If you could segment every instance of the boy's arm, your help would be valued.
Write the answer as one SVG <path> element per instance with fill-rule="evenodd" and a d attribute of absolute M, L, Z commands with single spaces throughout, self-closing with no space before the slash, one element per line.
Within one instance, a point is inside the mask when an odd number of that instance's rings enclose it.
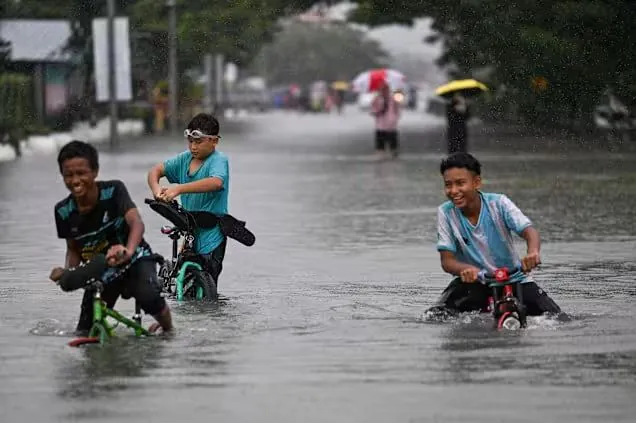
<path fill-rule="evenodd" d="M 161 191 L 161 187 L 159 183 L 160 179 L 165 175 L 165 168 L 163 163 L 159 163 L 152 168 L 147 175 L 147 179 L 148 185 L 154 197 L 158 197 Z"/>
<path fill-rule="evenodd" d="M 54 212 L 56 227 L 58 238 L 65 240 L 67 247 L 65 257 L 65 261 L 64 268 L 77 267 L 81 262 L 81 253 L 78 245 L 71 235 L 70 225 L 68 219 L 64 219 L 59 211 L 58 203 L 55 208 Z"/>
<path fill-rule="evenodd" d="M 184 165 L 184 161 L 187 159 L 189 152 L 184 152 L 157 164 L 150 170 L 147 177 L 147 181 L 153 195 L 157 200 L 166 189 L 161 186 L 159 182 L 162 177 L 165 177 L 169 183 L 173 184 L 181 182 L 180 179 L 181 170 Z"/>
<path fill-rule="evenodd" d="M 125 246 L 119 245 L 111 245 L 106 255 L 107 260 L 111 266 L 119 265 L 131 259 L 140 243 L 142 242 L 145 229 L 144 224 L 134 202 L 132 200 L 124 183 L 120 181 L 115 181 L 115 191 L 113 196 L 116 206 L 116 210 L 117 216 L 122 216 L 127 223 L 129 231 Z"/>
<path fill-rule="evenodd" d="M 530 254 L 540 254 L 540 236 L 537 230 L 534 227 L 530 226 L 521 232 L 520 236 L 526 241 L 527 247 L 527 253 Z"/>
<path fill-rule="evenodd" d="M 527 252 L 526 256 L 521 259 L 522 265 L 522 271 L 527 272 L 538 266 L 541 262 L 540 255 L 540 236 L 537 230 L 533 227 L 529 226 L 521 232 L 520 236 L 526 241 L 527 247 Z"/>
<path fill-rule="evenodd" d="M 67 238 L 67 248 L 64 268 L 77 267 L 81 262 L 81 254 L 79 249 L 75 241 Z"/>
<path fill-rule="evenodd" d="M 81 259 L 81 254 L 74 241 L 70 239 L 67 239 L 67 248 L 65 260 L 64 268 L 58 267 L 53 268 L 50 273 L 49 278 L 54 282 L 58 282 L 61 278 L 65 270 L 66 269 L 79 266 Z"/>
<path fill-rule="evenodd" d="M 462 273 L 468 270 L 475 270 L 477 273 L 481 270 L 469 264 L 465 263 L 458 260 L 453 252 L 445 250 L 441 250 L 440 253 L 441 265 L 443 270 L 448 273 L 457 276 L 462 276 Z"/>
<path fill-rule="evenodd" d="M 206 177 L 202 179 L 188 183 L 180 184 L 174 188 L 177 190 L 178 195 L 186 193 L 200 193 L 220 191 L 224 189 L 224 181 L 228 179 L 229 167 L 227 158 L 223 157 L 216 160 L 210 169 Z"/>
<path fill-rule="evenodd" d="M 527 245 L 527 252 L 526 256 L 522 258 L 522 271 L 527 272 L 536 267 L 540 262 L 540 237 L 538 231 L 532 225 L 532 221 L 506 196 L 502 196 L 501 203 L 503 214 L 506 226 L 524 239 Z"/>
<path fill-rule="evenodd" d="M 143 235 L 145 231 L 145 226 L 137 208 L 131 208 L 126 212 L 124 216 L 125 220 L 129 227 L 129 233 L 127 242 L 126 246 L 125 246 L 129 256 L 131 257 L 143 239 Z"/>
<path fill-rule="evenodd" d="M 206 177 L 206 178 L 199 180 L 179 185 L 175 187 L 178 191 L 179 194 L 190 193 L 199 193 L 219 191 L 223 189 L 224 184 L 222 179 L 218 177 Z"/>

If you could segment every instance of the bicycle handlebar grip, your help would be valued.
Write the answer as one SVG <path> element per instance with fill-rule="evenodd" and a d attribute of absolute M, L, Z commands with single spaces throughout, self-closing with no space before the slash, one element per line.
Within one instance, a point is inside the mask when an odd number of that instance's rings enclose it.
<path fill-rule="evenodd" d="M 105 255 L 99 254 L 94 257 L 88 262 L 74 268 L 65 269 L 59 281 L 59 285 L 62 290 L 66 292 L 77 290 L 86 286 L 90 279 L 99 279 L 107 267 Z"/>

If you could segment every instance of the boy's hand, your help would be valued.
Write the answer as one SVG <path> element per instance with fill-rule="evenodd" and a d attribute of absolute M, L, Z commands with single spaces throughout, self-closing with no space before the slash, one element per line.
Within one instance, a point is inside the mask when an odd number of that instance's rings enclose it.
<path fill-rule="evenodd" d="M 164 188 L 161 195 L 161 200 L 166 202 L 170 202 L 175 198 L 181 194 L 180 189 L 180 185 L 178 185 L 168 188 Z"/>
<path fill-rule="evenodd" d="M 461 271 L 459 275 L 463 283 L 472 283 L 477 281 L 479 276 L 480 269 L 471 266 Z"/>
<path fill-rule="evenodd" d="M 131 259 L 131 256 L 127 249 L 122 245 L 112 245 L 109 249 L 106 255 L 107 264 L 112 267 L 115 267 L 123 264 L 127 262 Z"/>
<path fill-rule="evenodd" d="M 58 282 L 61 278 L 62 274 L 64 273 L 65 269 L 61 267 L 56 267 L 52 269 L 52 270 L 49 277 L 53 282 Z"/>
<path fill-rule="evenodd" d="M 527 273 L 538 266 L 541 262 L 539 253 L 537 252 L 531 252 L 533 253 L 529 253 L 524 257 L 523 257 L 521 261 L 522 265 L 522 272 Z"/>
<path fill-rule="evenodd" d="M 163 201 L 163 195 L 164 193 L 168 188 L 160 186 L 158 190 L 159 191 L 154 192 L 153 195 L 155 199 L 155 200 L 162 201 Z"/>

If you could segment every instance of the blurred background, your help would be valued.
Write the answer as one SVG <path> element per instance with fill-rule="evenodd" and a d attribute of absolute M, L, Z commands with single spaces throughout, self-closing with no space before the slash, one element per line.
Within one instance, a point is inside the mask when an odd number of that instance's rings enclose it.
<path fill-rule="evenodd" d="M 405 76 L 398 100 L 409 109 L 443 116 L 445 100 L 432 94 L 437 85 L 454 78 L 477 78 L 489 87 L 488 93 L 476 100 L 473 117 L 489 121 L 566 129 L 583 133 L 613 129 L 614 123 L 622 124 L 620 137 L 628 137 L 633 129 L 633 107 L 636 101 L 636 11 L 632 1 L 471 1 L 400 1 L 388 3 L 375 0 L 348 2 L 300 0 L 183 1 L 177 0 L 58 0 L 0 0 L 0 89 L 3 99 L 0 109 L 0 141 L 19 149 L 20 141 L 29 136 L 66 131 L 81 123 L 94 127 L 114 113 L 118 120 L 134 122 L 136 130 L 148 134 L 168 131 L 171 125 L 181 127 L 197 112 L 206 111 L 229 117 L 275 110 L 293 110 L 305 113 L 340 113 L 345 104 L 368 110 L 374 94 L 352 90 L 350 82 L 364 70 L 385 67 L 398 70 Z M 115 71 L 116 106 L 109 104 L 108 70 Z M 108 50 L 108 16 L 113 17 L 113 51 Z M 113 68 L 109 68 L 109 53 L 115 57 Z"/>

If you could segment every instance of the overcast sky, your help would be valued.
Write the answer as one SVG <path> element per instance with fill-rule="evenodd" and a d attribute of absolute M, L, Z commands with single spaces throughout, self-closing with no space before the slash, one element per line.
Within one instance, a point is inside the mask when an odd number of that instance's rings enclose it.
<path fill-rule="evenodd" d="M 441 53 L 440 47 L 435 45 L 424 43 L 423 39 L 428 35 L 433 33 L 430 29 L 431 19 L 417 19 L 413 27 L 394 25 L 380 27 L 369 30 L 369 36 L 380 41 L 387 51 L 393 54 L 405 53 L 418 56 L 423 59 L 435 60 Z M 342 3 L 331 8 L 329 15 L 338 18 L 344 19 L 348 10 L 354 6 L 350 3 Z"/>

